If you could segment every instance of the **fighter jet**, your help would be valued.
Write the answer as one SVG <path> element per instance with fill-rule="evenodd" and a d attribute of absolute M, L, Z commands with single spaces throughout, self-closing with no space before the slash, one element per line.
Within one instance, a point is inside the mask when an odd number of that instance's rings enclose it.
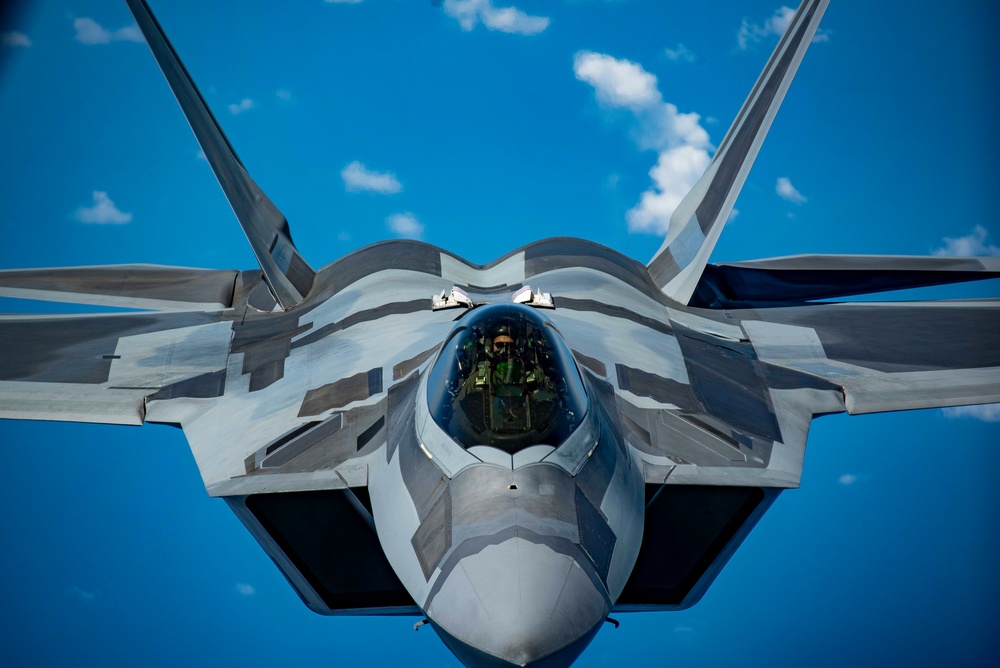
<path fill-rule="evenodd" d="M 126 1 L 241 224 L 260 266 L 249 271 L 133 266 L 0 271 L 0 295 L 144 309 L 138 313 L 4 318 L 0 323 L 6 354 L 0 364 L 0 418 L 173 425 L 183 428 L 209 495 L 224 499 L 310 608 L 322 614 L 413 614 L 425 618 L 459 660 L 470 666 L 563 666 L 572 664 L 613 613 L 680 609 L 694 605 L 782 489 L 798 487 L 811 418 L 845 411 L 855 414 L 1000 401 L 1000 308 L 995 300 L 904 304 L 832 303 L 822 300 L 1000 276 L 997 259 L 847 256 L 803 256 L 711 265 L 708 261 L 765 135 L 826 9 L 827 0 L 803 1 L 699 183 L 676 209 L 661 249 L 645 264 L 589 241 L 561 238 L 538 241 L 481 266 L 419 241 L 390 241 L 366 247 L 315 271 L 301 256 L 284 216 L 252 180 L 145 2 Z"/>

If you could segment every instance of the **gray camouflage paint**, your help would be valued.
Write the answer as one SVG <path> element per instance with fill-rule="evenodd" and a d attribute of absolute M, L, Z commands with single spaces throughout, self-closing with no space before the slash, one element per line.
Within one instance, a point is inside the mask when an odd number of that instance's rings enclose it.
<path fill-rule="evenodd" d="M 1000 401 L 1000 303 L 808 304 L 811 295 L 855 294 L 901 284 L 929 284 L 1000 276 L 1000 265 L 974 260 L 814 257 L 767 260 L 708 268 L 738 281 L 764 271 L 764 285 L 800 284 L 794 302 L 711 309 L 688 304 L 739 189 L 827 3 L 805 0 L 702 179 L 680 208 L 664 246 L 648 266 L 584 239 L 548 239 L 520 248 L 487 265 L 474 265 L 427 243 L 396 241 L 370 245 L 314 273 L 296 252 L 285 219 L 251 180 L 143 1 L 128 1 L 261 262 L 262 270 L 235 272 L 135 266 L 0 271 L 0 295 L 153 309 L 159 312 L 92 316 L 1 316 L 0 327 L 6 354 L 0 358 L 0 418 L 126 423 L 163 422 L 182 426 L 210 495 L 225 497 L 312 608 L 325 609 L 308 582 L 242 504 L 246 495 L 368 487 L 371 517 L 352 493 L 353 503 L 375 530 L 394 572 L 448 646 L 467 665 L 566 666 L 584 649 L 617 601 L 633 569 L 642 540 L 645 484 L 797 487 L 812 416 L 846 410 L 855 413 Z M 504 302 L 524 284 L 553 294 L 556 308 L 545 312 L 583 370 L 590 408 L 582 424 L 561 447 L 535 446 L 512 456 L 481 448 L 464 449 L 435 427 L 428 410 L 425 377 L 460 311 L 431 311 L 431 297 L 458 285 L 481 302 Z"/>

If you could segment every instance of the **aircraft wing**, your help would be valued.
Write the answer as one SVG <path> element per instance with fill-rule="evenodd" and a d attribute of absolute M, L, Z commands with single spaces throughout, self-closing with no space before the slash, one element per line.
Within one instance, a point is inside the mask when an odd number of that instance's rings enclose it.
<path fill-rule="evenodd" d="M 0 335 L 5 353 L 0 358 L 0 418 L 90 422 L 139 425 L 145 420 L 147 398 L 181 385 L 197 395 L 217 393 L 225 381 L 226 364 L 233 324 L 216 313 L 186 312 L 182 313 L 138 313 L 86 315 L 0 315 Z"/>
<path fill-rule="evenodd" d="M 787 308 L 761 309 L 742 323 L 760 358 L 769 364 L 822 378 L 843 388 L 846 409 L 853 414 L 1000 402 L 1000 299 L 972 301 L 818 304 Z"/>

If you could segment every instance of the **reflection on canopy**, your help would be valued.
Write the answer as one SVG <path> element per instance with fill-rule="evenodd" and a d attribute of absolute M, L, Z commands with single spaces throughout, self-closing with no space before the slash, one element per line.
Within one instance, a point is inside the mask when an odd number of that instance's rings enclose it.
<path fill-rule="evenodd" d="M 445 344 L 428 378 L 428 401 L 431 414 L 438 425 L 463 447 L 490 445 L 512 453 L 532 445 L 545 444 L 557 447 L 572 433 L 586 413 L 587 399 L 581 378 L 572 357 L 553 326 L 530 307 L 503 304 L 480 307 L 466 317 Z"/>

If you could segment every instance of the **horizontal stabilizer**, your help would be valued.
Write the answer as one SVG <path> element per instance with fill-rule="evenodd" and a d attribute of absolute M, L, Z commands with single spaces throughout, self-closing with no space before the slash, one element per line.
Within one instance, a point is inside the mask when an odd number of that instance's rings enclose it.
<path fill-rule="evenodd" d="M 0 296 L 17 298 L 164 311 L 216 311 L 231 307 L 238 272 L 233 270 L 209 270 L 136 264 L 132 265 L 98 266 L 0 271 Z"/>
<path fill-rule="evenodd" d="M 315 273 L 298 252 L 292 241 L 288 224 L 284 216 L 250 177 L 194 83 L 144 0 L 126 0 L 161 70 L 165 76 L 249 241 L 269 287 L 281 306 L 287 309 L 299 303 L 311 288 Z"/>
<path fill-rule="evenodd" d="M 732 211 L 734 204 L 788 88 L 825 12 L 829 0 L 803 0 L 763 71 L 717 150 L 704 174 L 671 215 L 667 237 L 648 265 L 653 280 L 666 296 L 678 302 L 687 304 L 696 288 L 703 270 Z"/>
<path fill-rule="evenodd" d="M 798 255 L 742 262 L 707 265 L 690 303 L 695 306 L 714 308 L 756 307 L 809 301 L 896 290 L 949 284 L 1000 277 L 1000 257 L 948 257 L 849 255 Z"/>

